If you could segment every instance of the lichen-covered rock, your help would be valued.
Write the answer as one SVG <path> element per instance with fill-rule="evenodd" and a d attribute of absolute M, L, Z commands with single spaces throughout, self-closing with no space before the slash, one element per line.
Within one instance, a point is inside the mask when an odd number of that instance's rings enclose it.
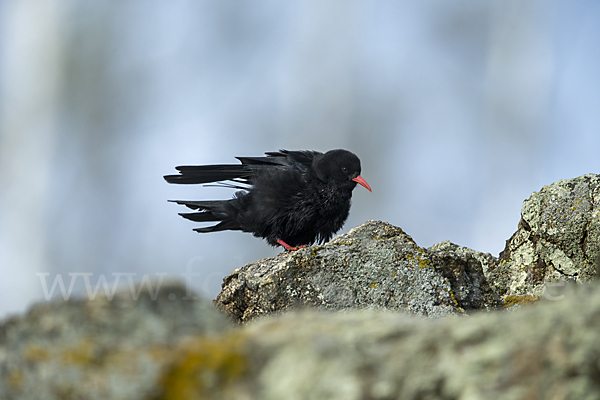
<path fill-rule="evenodd" d="M 420 247 L 401 229 L 380 221 L 369 221 L 346 234 L 340 235 L 325 245 L 317 245 L 254 262 L 236 270 L 224 280 L 223 289 L 215 301 L 216 305 L 238 322 L 246 322 L 258 316 L 309 306 L 322 310 L 360 309 L 364 308 L 408 311 L 418 315 L 435 317 L 494 306 L 497 302 L 486 281 L 479 261 L 470 255 L 444 250 L 428 250 Z"/>
<path fill-rule="evenodd" d="M 485 276 L 487 275 L 488 269 L 493 266 L 498 262 L 498 259 L 489 253 L 485 253 L 465 247 L 457 245 L 447 240 L 435 244 L 428 249 L 431 251 L 445 251 L 458 254 L 467 257 L 471 257 L 478 261 L 481 265 Z"/>
<path fill-rule="evenodd" d="M 600 287 L 592 284 L 565 286 L 560 294 L 546 292 L 549 284 L 559 284 L 564 279 L 583 284 L 598 273 L 600 176 L 589 175 L 545 187 L 525 202 L 519 227 L 499 259 L 446 241 L 424 250 L 399 228 L 372 220 L 323 246 L 314 246 L 246 265 L 228 276 L 215 304 L 236 321 L 246 322 L 264 314 L 273 316 L 236 328 L 205 301 L 190 298 L 182 285 L 163 286 L 158 293 L 143 292 L 135 299 L 130 292 L 120 292 L 113 298 L 45 303 L 34 306 L 25 314 L 0 323 L 0 400 L 124 399 L 133 400 L 228 399 L 240 400 L 319 399 L 518 399 L 523 398 L 600 399 Z M 543 293 L 547 301 L 509 313 L 476 313 L 463 317 L 470 310 L 488 309 L 498 304 L 498 292 L 506 306 L 537 302 Z M 424 316 L 459 315 L 454 318 L 416 319 L 413 314 Z M 300 307 L 306 310 L 277 315 Z"/>
<path fill-rule="evenodd" d="M 22 316 L 9 318 L 0 325 L 0 399 L 48 400 L 59 399 L 137 399 L 148 398 L 160 389 L 159 380 L 165 363 L 170 359 L 173 346 L 180 340 L 186 337 L 202 335 L 208 341 L 232 328 L 231 323 L 205 300 L 186 300 L 186 290 L 182 285 L 164 285 L 156 296 L 144 290 L 135 300 L 129 291 L 120 292 L 111 300 L 100 296 L 92 301 L 81 299 L 37 304 Z"/>
<path fill-rule="evenodd" d="M 416 318 L 396 313 L 356 311 L 338 314 L 318 313 L 288 314 L 281 317 L 261 320 L 246 327 L 244 333 L 252 341 L 256 356 L 261 355 L 261 370 L 254 377 L 260 384 L 255 397 L 265 400 L 288 399 L 380 399 L 384 400 L 405 399 L 595 399 L 600 398 L 600 289 L 596 286 L 585 286 L 567 293 L 563 300 L 522 308 L 512 313 L 480 313 L 470 317 L 431 319 Z"/>
<path fill-rule="evenodd" d="M 527 301 L 543 296 L 554 296 L 549 291 L 553 285 L 562 285 L 566 282 L 587 282 L 595 277 L 600 259 L 600 175 L 591 174 L 572 179 L 559 181 L 544 187 L 541 191 L 534 193 L 524 202 L 518 229 L 508 241 L 497 263 L 488 268 L 487 275 L 489 281 L 498 288 L 507 303 Z"/>
<path fill-rule="evenodd" d="M 547 186 L 524 202 L 519 229 L 509 240 L 499 259 L 446 241 L 424 250 L 401 230 L 384 222 L 370 221 L 327 243 L 247 264 L 227 277 L 215 304 L 236 322 L 246 322 L 263 315 L 273 315 L 237 328 L 205 301 L 188 296 L 185 286 L 164 284 L 158 293 L 143 292 L 135 299 L 131 292 L 120 292 L 111 299 L 60 301 L 35 305 L 25 314 L 0 322 L 0 400 L 112 399 L 147 400 L 214 399 L 264 400 L 295 399 L 515 399 L 519 398 L 600 399 L 600 288 L 596 285 L 564 285 L 564 281 L 583 283 L 597 275 L 600 264 L 600 175 L 588 175 Z M 510 313 L 476 313 L 463 317 L 471 310 L 538 302 L 542 303 Z M 417 319 L 414 315 L 426 316 L 459 315 L 455 318 Z M 560 294 L 551 291 L 553 285 L 563 285 Z M 278 316 L 282 312 L 300 308 L 306 309 Z"/>
<path fill-rule="evenodd" d="M 153 301 L 142 294 L 138 302 L 117 296 L 111 301 L 104 299 L 60 302 L 35 306 L 24 316 L 10 319 L 0 325 L 0 400 L 124 399 L 131 400 L 246 400 L 313 399 L 317 400 L 470 399 L 600 399 L 600 288 L 596 285 L 583 285 L 566 292 L 561 301 L 547 301 L 509 313 L 478 313 L 469 317 L 427 319 L 396 312 L 373 310 L 349 310 L 343 313 L 322 312 L 307 310 L 264 319 L 233 329 L 201 300 L 178 301 L 169 299 L 170 289 Z"/>
<path fill-rule="evenodd" d="M 166 295 L 158 298 L 156 303 L 142 299 L 141 304 L 115 299 L 115 303 L 80 301 L 37 306 L 24 316 L 0 324 L 0 399 L 15 400 L 116 399 L 139 400 L 248 400 L 313 399 L 317 400 L 472 399 L 600 399 L 600 287 L 587 284 L 567 291 L 561 301 L 547 301 L 509 313 L 493 312 L 464 317 L 428 319 L 395 312 L 375 310 L 349 310 L 343 313 L 322 312 L 306 310 L 263 319 L 231 330 L 200 301 L 171 302 Z"/>

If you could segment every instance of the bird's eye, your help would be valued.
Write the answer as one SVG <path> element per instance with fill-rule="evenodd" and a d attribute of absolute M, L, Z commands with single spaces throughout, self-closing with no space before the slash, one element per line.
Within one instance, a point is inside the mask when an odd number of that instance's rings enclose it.
<path fill-rule="evenodd" d="M 348 172 L 348 168 L 346 167 L 342 167 L 342 171 L 344 172 Z"/>

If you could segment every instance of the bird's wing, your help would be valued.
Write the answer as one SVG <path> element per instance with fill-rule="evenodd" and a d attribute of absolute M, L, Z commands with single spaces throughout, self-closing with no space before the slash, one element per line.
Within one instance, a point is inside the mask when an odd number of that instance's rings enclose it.
<path fill-rule="evenodd" d="M 322 153 L 315 151 L 297 151 L 281 150 L 278 152 L 270 152 L 266 153 L 268 157 L 267 158 L 285 159 L 285 162 L 292 165 L 297 165 L 299 164 L 307 168 L 311 166 L 315 156 L 322 154 Z"/>
<path fill-rule="evenodd" d="M 284 164 L 290 168 L 304 174 L 310 170 L 314 160 L 318 156 L 322 155 L 322 153 L 315 151 L 297 151 L 281 150 L 278 152 L 272 152 L 266 153 L 268 157 L 267 158 L 277 159 L 282 164 Z"/>
<path fill-rule="evenodd" d="M 267 152 L 265 157 L 236 157 L 242 164 L 200 165 L 202 166 L 180 166 L 176 167 L 180 174 L 178 175 L 168 175 L 163 178 L 168 182 L 179 184 L 197 184 L 228 181 L 234 182 L 236 184 L 243 184 L 247 185 L 252 184 L 253 178 L 256 174 L 267 170 L 282 169 L 296 169 L 302 172 L 306 172 L 310 167 L 315 156 L 322 153 L 311 151 L 295 151 L 281 150 L 278 152 Z M 231 187 L 242 189 L 247 189 L 244 187 L 234 185 Z"/>
<path fill-rule="evenodd" d="M 314 151 L 297 151 L 281 150 L 277 152 L 266 152 L 266 157 L 235 157 L 246 165 L 283 166 L 294 166 L 298 167 L 300 165 L 304 167 L 310 167 L 315 156 L 322 153 Z"/>
<path fill-rule="evenodd" d="M 314 151 L 297 151 L 281 150 L 277 152 L 266 152 L 266 157 L 235 157 L 245 165 L 249 167 L 254 171 L 253 175 L 264 171 L 287 170 L 294 170 L 302 174 L 306 173 L 310 168 L 315 157 L 321 153 Z"/>

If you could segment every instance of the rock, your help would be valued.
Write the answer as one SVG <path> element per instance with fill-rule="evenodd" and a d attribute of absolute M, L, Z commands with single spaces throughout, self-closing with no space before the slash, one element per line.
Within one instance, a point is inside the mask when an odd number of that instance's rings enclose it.
<path fill-rule="evenodd" d="M 145 291 L 135 301 L 130 292 L 119 292 L 111 301 L 101 296 L 92 301 L 84 300 L 57 301 L 35 305 L 23 316 L 10 318 L 0 326 L 0 399 L 141 399 L 151 395 L 157 388 L 162 365 L 171 353 L 170 347 L 185 337 L 203 335 L 208 338 L 224 333 L 232 328 L 231 324 L 206 301 L 188 300 L 183 285 L 164 285 L 156 297 Z"/>
<path fill-rule="evenodd" d="M 369 221 L 324 245 L 310 247 L 249 264 L 228 275 L 214 304 L 235 322 L 252 323 L 235 326 L 204 300 L 192 299 L 182 285 L 162 286 L 160 293 L 142 292 L 136 300 L 128 290 L 112 297 L 37 304 L 25 314 L 0 322 L 0 400 L 108 399 L 149 400 L 191 399 L 439 399 L 519 398 L 600 399 L 600 286 L 586 282 L 596 277 L 600 263 L 600 175 L 588 175 L 549 185 L 525 201 L 518 230 L 510 239 L 499 259 L 446 241 L 424 250 L 401 230 L 385 222 Z M 510 313 L 477 311 L 534 302 L 539 303 Z M 562 292 L 551 292 L 549 285 L 561 285 Z M 454 318 L 418 318 L 414 316 L 443 317 Z"/>
<path fill-rule="evenodd" d="M 600 265 L 600 175 L 586 175 L 578 178 L 556 182 L 531 195 L 524 203 L 518 230 L 509 240 L 499 258 L 447 242 L 439 243 L 427 249 L 421 248 L 399 228 L 380 222 L 371 221 L 340 236 L 323 246 L 312 246 L 295 252 L 257 261 L 236 270 L 224 280 L 223 289 L 214 303 L 237 322 L 246 322 L 258 316 L 307 306 L 332 310 L 359 308 L 377 308 L 407 311 L 418 315 L 436 317 L 479 309 L 486 309 L 501 304 L 507 307 L 535 302 L 542 296 L 560 297 L 565 281 L 586 282 L 594 278 Z"/>
<path fill-rule="evenodd" d="M 428 249 L 431 251 L 445 251 L 454 253 L 462 255 L 466 257 L 472 257 L 478 261 L 481 265 L 485 276 L 487 276 L 489 268 L 497 263 L 498 259 L 489 253 L 485 253 L 478 251 L 465 247 L 457 245 L 446 240 L 442 242 L 435 244 Z"/>
<path fill-rule="evenodd" d="M 236 322 L 247 322 L 256 317 L 308 306 L 321 310 L 372 309 L 403 310 L 422 316 L 436 317 L 492 307 L 497 304 L 494 294 L 487 283 L 480 262 L 470 254 L 451 251 L 447 249 L 429 250 L 420 247 L 401 229 L 380 221 L 369 221 L 346 234 L 340 235 L 325 245 L 317 245 L 254 262 L 236 270 L 224 280 L 222 291 L 214 303 Z"/>
<path fill-rule="evenodd" d="M 195 399 L 275 400 L 284 399 L 370 400 L 413 399 L 595 399 L 600 397 L 600 287 L 585 284 L 567 292 L 561 301 L 547 301 L 509 313 L 492 312 L 451 318 L 427 319 L 396 312 L 373 310 L 350 310 L 340 313 L 306 310 L 262 319 L 232 330 L 201 301 L 171 302 L 165 294 L 154 301 L 142 298 L 139 304 L 127 300 L 66 302 L 36 306 L 23 317 L 14 318 L 0 325 L 0 399 L 23 400 L 104 399 L 150 400 Z"/>
<path fill-rule="evenodd" d="M 497 263 L 493 263 L 487 270 L 487 277 L 491 284 L 496 287 L 507 305 L 517 302 L 527 302 L 543 296 L 556 296 L 556 286 L 563 286 L 565 282 L 574 282 L 581 283 L 589 281 L 595 277 L 600 260 L 600 175 L 591 174 L 572 179 L 558 181 L 533 194 L 524 202 L 518 229 L 508 241 Z"/>
<path fill-rule="evenodd" d="M 252 343 L 253 359 L 260 359 L 260 369 L 253 377 L 260 385 L 255 398 L 266 399 L 528 399 L 595 399 L 600 397 L 600 291 L 597 286 L 587 286 L 568 293 L 562 301 L 547 302 L 508 313 L 479 313 L 470 317 L 423 319 L 391 312 L 355 311 L 333 314 L 309 312 L 261 320 L 246 327 L 243 332 Z"/>

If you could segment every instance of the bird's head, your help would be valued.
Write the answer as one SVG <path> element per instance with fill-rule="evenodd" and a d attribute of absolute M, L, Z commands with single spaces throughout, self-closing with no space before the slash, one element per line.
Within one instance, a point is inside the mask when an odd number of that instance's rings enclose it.
<path fill-rule="evenodd" d="M 370 191 L 371 189 L 367 182 L 360 176 L 361 169 L 360 160 L 356 155 L 349 151 L 341 149 L 327 151 L 322 156 L 315 159 L 314 169 L 319 179 L 325 182 L 334 182 L 341 185 L 351 185 L 352 189 L 358 183 Z"/>

